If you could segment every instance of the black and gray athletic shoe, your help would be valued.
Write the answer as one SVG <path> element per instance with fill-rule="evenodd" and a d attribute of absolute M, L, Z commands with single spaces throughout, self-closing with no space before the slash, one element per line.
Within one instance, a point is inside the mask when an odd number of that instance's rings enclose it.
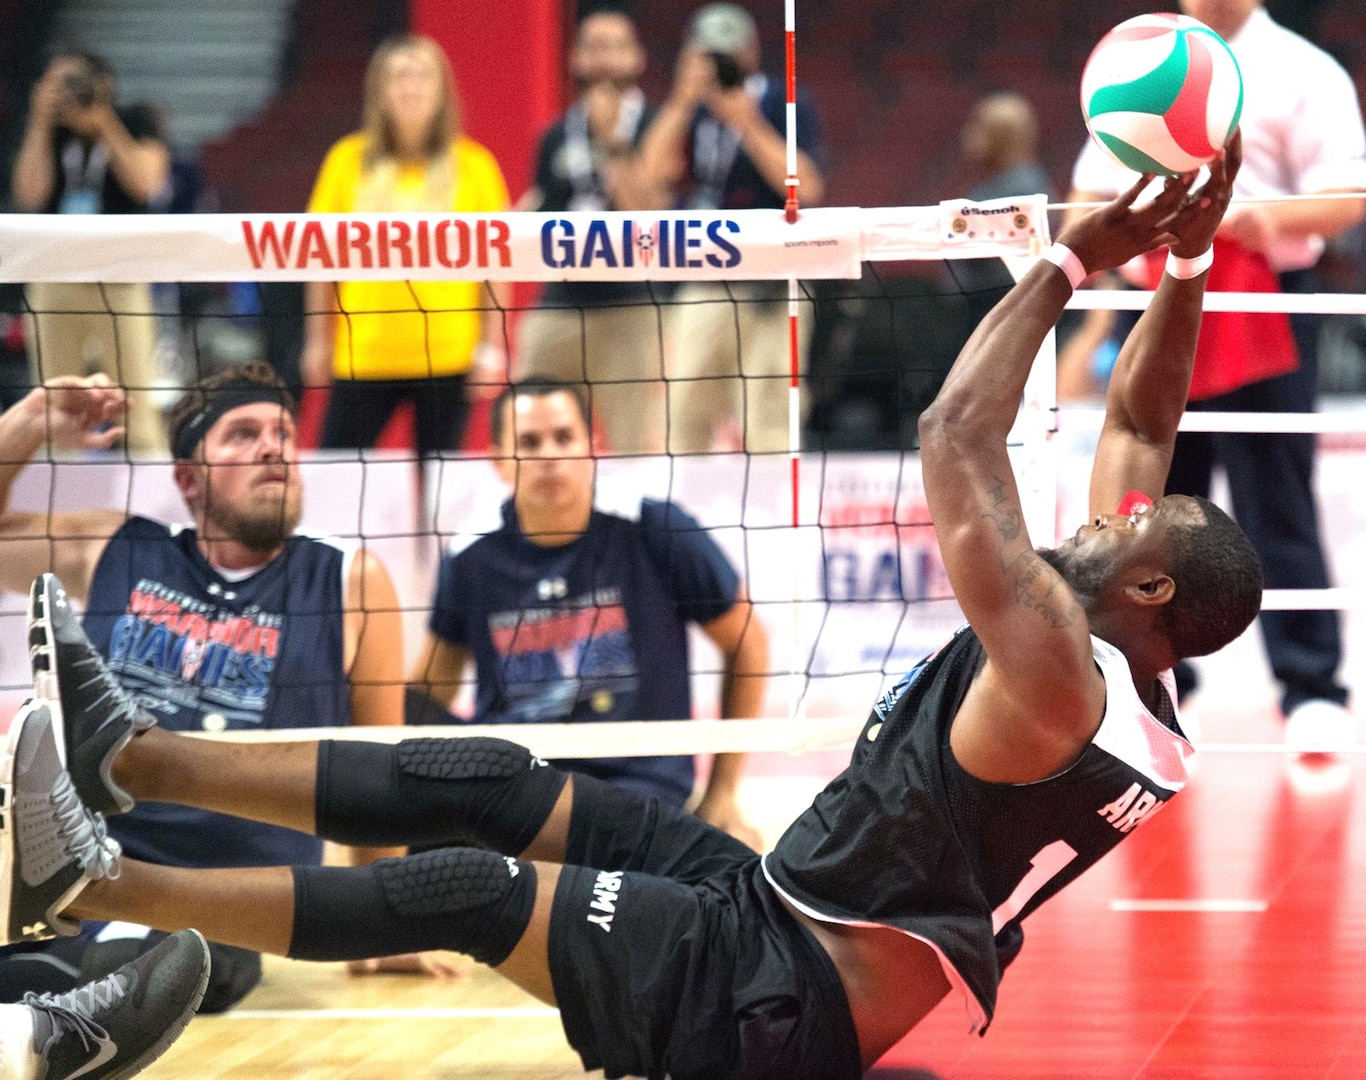
<path fill-rule="evenodd" d="M 79 923 L 60 914 L 91 880 L 118 876 L 119 844 L 107 836 L 104 819 L 84 808 L 68 773 L 61 766 L 50 714 L 45 703 L 27 701 L 12 721 L 5 751 L 0 757 L 0 939 L 4 942 L 45 940 L 59 934 L 69 936 L 79 932 Z"/>
<path fill-rule="evenodd" d="M 170 935 L 155 948 L 127 963 L 106 977 L 59 995 L 26 994 L 21 1002 L 32 1011 L 34 1024 L 33 1051 L 43 1063 L 42 1080 L 72 1080 L 76 1077 L 107 1080 L 120 1080 L 138 1073 L 166 1051 L 192 1019 L 204 993 L 210 970 L 210 956 L 204 938 L 192 928 Z"/>
<path fill-rule="evenodd" d="M 30 593 L 28 616 L 29 642 L 36 697 L 46 703 L 52 712 L 66 766 L 83 802 L 90 810 L 107 815 L 125 812 L 133 808 L 134 799 L 112 781 L 112 763 L 134 735 L 155 725 L 155 719 L 139 706 L 108 669 L 103 658 L 87 638 L 57 577 L 49 573 L 36 578 Z"/>

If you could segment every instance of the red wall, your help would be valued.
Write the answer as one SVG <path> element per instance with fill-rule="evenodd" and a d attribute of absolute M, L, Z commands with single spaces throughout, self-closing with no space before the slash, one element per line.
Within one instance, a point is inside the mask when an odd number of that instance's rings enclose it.
<path fill-rule="evenodd" d="M 410 0 L 412 29 L 435 38 L 449 54 L 463 101 L 466 133 L 492 151 L 504 173 L 514 203 L 531 184 L 538 137 L 562 109 L 563 56 L 561 0 Z"/>

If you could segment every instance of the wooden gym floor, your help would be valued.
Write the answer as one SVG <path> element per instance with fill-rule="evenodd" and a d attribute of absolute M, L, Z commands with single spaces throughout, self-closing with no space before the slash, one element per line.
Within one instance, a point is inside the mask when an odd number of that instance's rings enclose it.
<path fill-rule="evenodd" d="M 1087 1080 L 1331 1080 L 1366 1076 L 1366 754 L 1313 765 L 1272 750 L 1279 726 L 1266 714 L 1205 717 L 1205 738 L 1217 745 L 1199 754 L 1188 790 L 1112 855 L 1027 921 L 1025 950 L 1003 981 L 996 1021 L 985 1038 L 969 1037 L 962 1005 L 952 998 L 887 1056 L 873 1075 L 885 1080 L 1000 1080 L 1009 1077 Z M 583 1076 L 552 1012 L 484 970 L 446 984 L 405 976 L 350 977 L 338 966 L 269 961 L 263 983 L 233 1015 L 198 1018 L 148 1078 L 224 1078 L 554 1078 Z M 821 781 L 809 771 L 838 769 L 840 754 L 814 758 L 755 759 L 746 799 L 771 837 Z"/>

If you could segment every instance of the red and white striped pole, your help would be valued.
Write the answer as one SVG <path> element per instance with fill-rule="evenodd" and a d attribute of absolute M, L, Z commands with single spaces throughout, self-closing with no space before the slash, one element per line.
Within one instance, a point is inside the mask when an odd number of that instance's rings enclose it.
<path fill-rule="evenodd" d="M 803 648 L 800 557 L 800 443 L 801 439 L 799 293 L 797 278 L 788 278 L 789 353 L 789 446 L 791 489 L 791 518 L 794 546 L 793 554 L 792 613 L 789 670 L 789 715 L 796 718 L 802 717 L 806 681 L 802 662 Z M 799 212 L 797 159 L 795 0 L 785 0 L 785 51 L 786 95 L 785 118 L 786 154 L 786 219 L 789 224 L 796 224 Z"/>
<path fill-rule="evenodd" d="M 800 389 L 799 287 L 796 278 L 788 278 L 789 349 L 790 380 L 789 389 L 789 446 L 791 481 L 792 524 L 795 529 L 800 523 L 800 500 L 799 496 L 801 419 Z M 799 211 L 797 159 L 795 0 L 785 0 L 786 140 L 786 216 L 788 223 L 796 223 Z"/>

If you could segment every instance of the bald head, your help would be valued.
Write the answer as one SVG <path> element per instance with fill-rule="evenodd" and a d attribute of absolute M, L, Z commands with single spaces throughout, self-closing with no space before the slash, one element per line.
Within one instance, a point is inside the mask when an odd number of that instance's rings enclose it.
<path fill-rule="evenodd" d="M 1030 102 L 1021 95 L 1013 92 L 1001 92 L 987 96 L 977 102 L 962 132 L 961 145 L 964 158 L 975 167 L 992 174 L 998 174 L 1016 166 L 1033 162 L 1036 157 L 1038 130 L 1036 114 Z"/>

